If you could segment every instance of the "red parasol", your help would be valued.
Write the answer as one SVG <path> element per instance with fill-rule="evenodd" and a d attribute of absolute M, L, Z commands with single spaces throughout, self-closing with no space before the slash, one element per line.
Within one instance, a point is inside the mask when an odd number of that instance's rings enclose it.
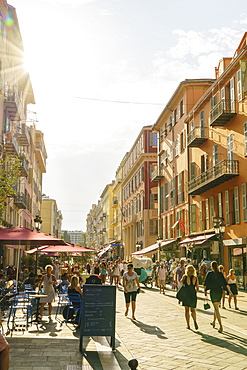
<path fill-rule="evenodd" d="M 50 245 L 44 246 L 40 248 L 36 248 L 28 251 L 26 251 L 26 253 L 31 254 L 37 252 L 43 252 L 48 253 L 46 252 L 59 253 L 77 253 L 92 252 L 96 252 L 94 249 L 88 248 L 84 246 L 77 245 L 69 243 L 64 244 L 66 245 Z"/>
<path fill-rule="evenodd" d="M 20 255 L 20 245 L 33 246 L 41 246 L 49 244 L 52 245 L 65 245 L 66 243 L 64 240 L 33 230 L 23 227 L 12 227 L 10 228 L 0 229 L 0 244 L 18 245 L 17 269 L 16 274 L 18 280 L 19 265 Z"/>
<path fill-rule="evenodd" d="M 41 246 L 49 244 L 50 245 L 66 245 L 65 241 L 61 239 L 53 237 L 53 236 L 23 227 L 12 227 L 10 228 L 0 229 L 0 244 L 20 245 L 35 246 Z"/>

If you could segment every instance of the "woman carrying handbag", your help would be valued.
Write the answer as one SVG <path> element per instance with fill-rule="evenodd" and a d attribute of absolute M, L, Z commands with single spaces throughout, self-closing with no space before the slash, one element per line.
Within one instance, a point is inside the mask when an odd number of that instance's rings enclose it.
<path fill-rule="evenodd" d="M 185 273 L 180 281 L 183 284 L 177 294 L 177 298 L 182 301 L 182 303 L 185 308 L 185 316 L 187 325 L 187 329 L 190 329 L 190 312 L 193 319 L 194 323 L 195 330 L 198 330 L 198 325 L 196 319 L 197 293 L 199 289 L 199 285 L 197 276 L 196 271 L 193 265 L 187 265 L 185 271 Z"/>
<path fill-rule="evenodd" d="M 220 314 L 219 310 L 219 306 L 221 301 L 223 289 L 227 289 L 229 293 L 229 295 L 232 295 L 230 288 L 230 286 L 228 285 L 226 280 L 222 273 L 218 269 L 218 264 L 216 261 L 212 261 L 214 262 L 211 262 L 211 271 L 208 272 L 205 279 L 204 286 L 204 291 L 206 298 L 207 296 L 207 290 L 210 290 L 210 296 L 212 303 L 214 307 L 214 318 L 212 323 L 211 324 L 214 329 L 216 320 L 217 319 L 220 326 L 218 330 L 219 334 L 223 332 L 223 328 Z"/>

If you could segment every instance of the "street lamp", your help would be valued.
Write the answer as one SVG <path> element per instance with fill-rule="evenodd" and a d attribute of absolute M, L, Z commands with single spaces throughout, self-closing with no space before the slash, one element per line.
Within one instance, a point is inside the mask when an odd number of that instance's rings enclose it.
<path fill-rule="evenodd" d="M 42 220 L 40 216 L 39 215 L 35 215 L 37 216 L 34 219 L 35 227 L 36 231 L 40 231 L 41 230 Z M 35 274 L 37 275 L 38 259 L 38 246 L 37 248 L 36 253 L 35 268 Z"/>
<path fill-rule="evenodd" d="M 219 242 L 219 260 L 220 264 L 223 264 L 224 262 L 223 243 L 223 237 L 225 230 L 226 225 L 225 225 L 223 217 L 213 217 L 214 230 Z"/>

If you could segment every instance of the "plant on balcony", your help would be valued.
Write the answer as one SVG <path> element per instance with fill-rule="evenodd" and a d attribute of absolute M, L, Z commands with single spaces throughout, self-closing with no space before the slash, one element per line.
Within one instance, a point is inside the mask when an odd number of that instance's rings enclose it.
<path fill-rule="evenodd" d="M 0 217 L 2 217 L 5 209 L 6 207 L 6 200 L 8 197 L 12 197 L 17 193 L 14 189 L 15 185 L 17 182 L 20 175 L 20 162 L 19 158 L 15 157 L 8 156 L 4 157 L 6 158 L 0 159 Z"/>

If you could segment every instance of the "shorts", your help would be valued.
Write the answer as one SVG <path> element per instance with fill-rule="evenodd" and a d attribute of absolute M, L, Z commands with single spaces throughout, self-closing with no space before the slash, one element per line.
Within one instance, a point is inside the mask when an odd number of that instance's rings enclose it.
<path fill-rule="evenodd" d="M 0 336 L 0 352 L 1 352 L 7 347 L 8 343 L 5 338 L 1 333 Z"/>
<path fill-rule="evenodd" d="M 166 285 L 166 280 L 160 280 L 159 278 L 159 285 L 164 285 L 162 286 Z"/>
<path fill-rule="evenodd" d="M 125 297 L 125 299 L 126 303 L 130 303 L 130 301 L 136 301 L 137 291 L 131 291 L 133 292 L 124 293 Z"/>

